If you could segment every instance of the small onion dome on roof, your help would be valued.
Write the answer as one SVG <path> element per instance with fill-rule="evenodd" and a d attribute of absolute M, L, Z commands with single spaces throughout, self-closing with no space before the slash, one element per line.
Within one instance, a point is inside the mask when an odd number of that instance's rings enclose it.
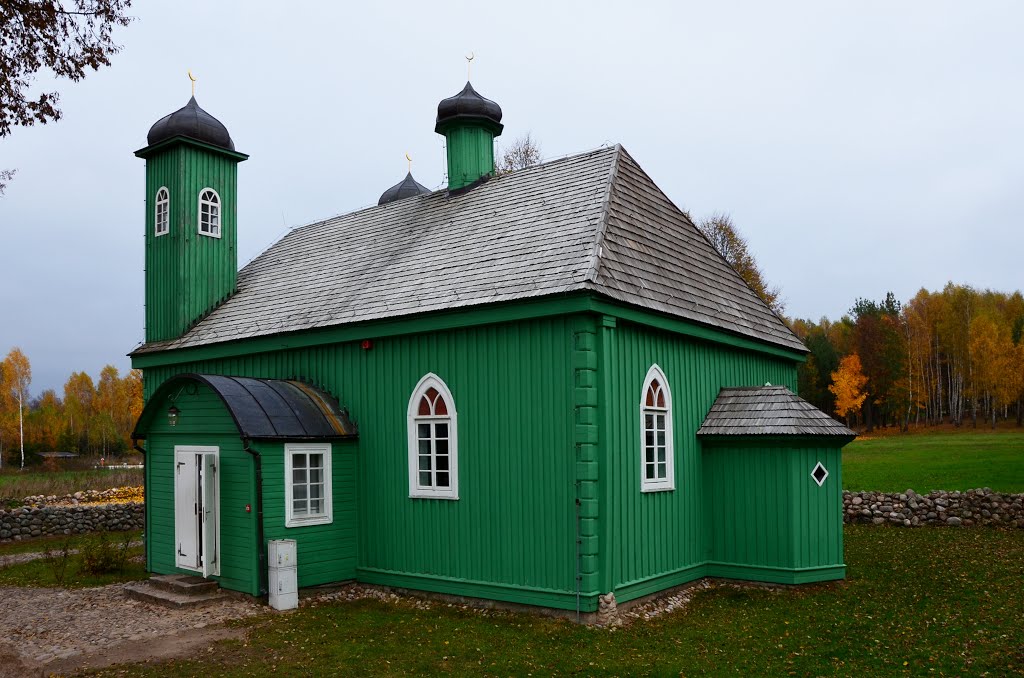
<path fill-rule="evenodd" d="M 443 134 L 445 129 L 452 123 L 459 120 L 475 120 L 482 121 L 492 128 L 495 134 L 499 134 L 504 127 L 500 123 L 502 116 L 502 111 L 498 104 L 481 96 L 468 81 L 462 91 L 451 97 L 444 99 L 439 103 L 435 129 L 436 133 Z"/>
<path fill-rule="evenodd" d="M 406 198 L 431 192 L 430 190 L 416 182 L 410 171 L 402 181 L 386 190 L 379 198 L 378 205 L 381 205 Z"/>
<path fill-rule="evenodd" d="M 184 107 L 158 120 L 149 131 L 147 139 L 149 145 L 151 146 L 176 136 L 183 136 L 229 150 L 234 151 L 235 147 L 226 127 L 218 120 L 201 108 L 193 96 Z"/>

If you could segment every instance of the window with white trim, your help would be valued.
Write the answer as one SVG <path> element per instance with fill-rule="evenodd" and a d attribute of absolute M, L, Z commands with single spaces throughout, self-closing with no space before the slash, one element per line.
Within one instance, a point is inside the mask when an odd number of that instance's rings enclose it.
<path fill-rule="evenodd" d="M 309 525 L 329 524 L 333 521 L 332 500 L 331 445 L 327 443 L 285 444 L 285 475 L 286 527 L 297 527 Z"/>
<path fill-rule="evenodd" d="M 674 489 L 674 456 L 672 426 L 672 403 L 670 389 L 665 375 L 657 365 L 653 365 L 649 370 L 642 386 L 640 411 L 641 423 L 641 491 L 650 492 Z"/>
<path fill-rule="evenodd" d="M 211 188 L 205 188 L 200 191 L 199 202 L 199 217 L 198 230 L 199 234 L 219 238 L 221 235 L 221 201 L 219 196 L 216 191 Z"/>
<path fill-rule="evenodd" d="M 458 499 L 457 414 L 453 397 L 445 383 L 432 373 L 423 377 L 415 388 L 409 402 L 408 410 L 409 470 L 410 497 L 452 499 Z"/>
<path fill-rule="evenodd" d="M 167 187 L 160 187 L 156 193 L 155 206 L 155 236 L 160 236 L 169 233 L 169 193 Z"/>

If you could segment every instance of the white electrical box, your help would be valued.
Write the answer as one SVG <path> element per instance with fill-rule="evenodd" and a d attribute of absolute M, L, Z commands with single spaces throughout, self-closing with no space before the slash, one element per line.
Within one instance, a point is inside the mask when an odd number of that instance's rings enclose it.
<path fill-rule="evenodd" d="M 268 542 L 269 556 L 269 567 L 295 567 L 297 564 L 297 549 L 296 540 L 286 539 L 284 540 L 271 540 Z"/>
<path fill-rule="evenodd" d="M 268 583 L 269 603 L 274 609 L 283 610 L 297 609 L 298 605 L 297 566 L 297 548 L 295 540 L 270 540 L 268 544 Z"/>

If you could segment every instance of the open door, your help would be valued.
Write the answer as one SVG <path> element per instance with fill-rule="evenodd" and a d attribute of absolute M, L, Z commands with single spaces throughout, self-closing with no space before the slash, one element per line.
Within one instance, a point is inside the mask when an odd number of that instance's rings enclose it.
<path fill-rule="evenodd" d="M 206 446 L 175 446 L 175 526 L 176 566 L 199 572 L 205 577 L 219 574 L 219 479 L 218 468 L 219 448 Z"/>
<path fill-rule="evenodd" d="M 218 457 L 216 453 L 202 455 L 201 459 L 200 486 L 202 492 L 201 513 L 201 562 L 203 577 L 219 574 L 219 522 L 218 518 L 219 508 L 218 475 L 217 471 L 218 463 Z"/>

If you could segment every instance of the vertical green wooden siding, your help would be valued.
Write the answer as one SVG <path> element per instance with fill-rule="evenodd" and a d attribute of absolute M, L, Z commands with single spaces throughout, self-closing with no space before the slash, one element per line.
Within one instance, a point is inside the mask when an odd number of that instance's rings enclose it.
<path fill-rule="evenodd" d="M 841 477 L 841 453 L 838 447 L 808 447 L 806 443 L 775 439 L 762 442 L 731 443 L 723 440 L 707 444 L 704 453 L 705 507 L 708 524 L 707 544 L 710 575 L 784 583 L 800 583 L 841 578 L 843 569 Z M 818 460 L 830 471 L 821 488 L 810 475 Z"/>
<path fill-rule="evenodd" d="M 302 587 L 354 579 L 356 575 L 357 535 L 357 444 L 353 441 L 332 441 L 332 524 L 285 528 L 285 510 L 284 443 L 253 443 L 262 456 L 264 516 L 264 535 L 266 540 L 279 539 L 293 539 L 297 540 L 298 584 Z"/>
<path fill-rule="evenodd" d="M 621 321 L 604 335 L 607 395 L 603 402 L 603 422 L 609 468 L 601 477 L 606 479 L 608 503 L 605 517 L 610 528 L 606 533 L 612 541 L 605 554 L 610 584 L 622 601 L 703 576 L 704 550 L 704 493 L 701 451 L 695 433 L 723 386 L 757 386 L 769 382 L 796 390 L 796 370 L 793 362 L 658 331 Z M 641 387 L 651 365 L 658 364 L 664 372 L 672 392 L 675 466 L 675 489 L 671 491 L 640 493 L 640 415 Z"/>
<path fill-rule="evenodd" d="M 373 350 L 365 351 L 355 342 L 146 369 L 145 382 L 148 393 L 174 373 L 195 372 L 273 378 L 303 378 L 335 394 L 358 423 L 359 532 L 358 578 L 363 581 L 567 608 L 575 607 L 575 461 L 573 411 L 572 335 L 569 317 L 557 317 L 374 340 Z M 451 389 L 459 416 L 459 500 L 409 499 L 406 407 L 415 384 L 428 371 L 439 375 Z"/>
<path fill-rule="evenodd" d="M 461 188 L 494 171 L 494 134 L 480 125 L 471 123 L 453 124 L 445 131 L 448 171 L 448 185 L 450 190 Z"/>
<path fill-rule="evenodd" d="M 198 385 L 193 395 L 186 389 L 181 391 L 174 402 L 181 412 L 179 423 L 176 427 L 169 427 L 165 416 L 155 418 L 146 438 L 147 510 L 146 546 L 149 571 L 161 574 L 181 573 L 196 574 L 176 566 L 174 499 L 175 445 L 209 445 L 219 447 L 220 537 L 220 577 L 215 577 L 223 587 L 253 594 L 258 594 L 258 573 L 256 539 L 255 482 L 252 459 L 244 450 L 233 420 L 218 396 L 205 386 Z M 244 511 L 247 504 L 253 508 L 252 513 Z"/>
<path fill-rule="evenodd" d="M 146 341 L 156 341 L 177 337 L 197 320 L 230 295 L 236 289 L 237 273 L 236 238 L 237 159 L 181 142 L 155 153 L 148 158 L 146 168 L 145 298 Z M 198 201 L 202 188 L 214 188 L 221 198 L 221 238 L 215 238 L 198 234 Z M 158 237 L 154 235 L 156 194 L 160 187 L 167 187 L 169 194 L 169 232 Z"/>

